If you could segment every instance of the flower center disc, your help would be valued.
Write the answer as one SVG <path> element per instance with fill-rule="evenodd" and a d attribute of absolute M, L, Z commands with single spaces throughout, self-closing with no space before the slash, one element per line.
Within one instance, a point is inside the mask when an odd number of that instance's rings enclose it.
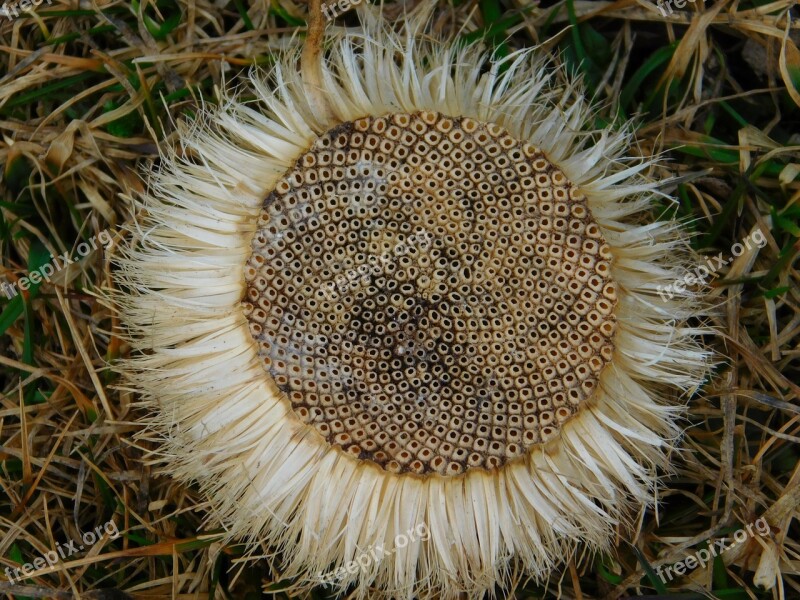
<path fill-rule="evenodd" d="M 322 135 L 283 177 L 264 202 L 245 272 L 247 287 L 243 307 L 263 365 L 302 421 L 313 426 L 332 445 L 394 473 L 456 475 L 473 468 L 494 469 L 552 437 L 592 394 L 613 351 L 616 293 L 611 276 L 611 253 L 589 211 L 585 197 L 537 148 L 516 139 L 498 125 L 425 112 L 365 118 L 342 124 Z"/>

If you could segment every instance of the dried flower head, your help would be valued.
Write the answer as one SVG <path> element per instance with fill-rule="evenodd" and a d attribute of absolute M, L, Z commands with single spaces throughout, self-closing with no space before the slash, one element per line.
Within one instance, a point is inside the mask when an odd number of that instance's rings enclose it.
<path fill-rule="evenodd" d="M 592 129 L 593 115 L 579 85 L 526 50 L 496 61 L 478 49 L 420 36 L 426 14 L 411 16 L 398 34 L 365 13 L 365 29 L 331 34 L 320 81 L 331 115 L 312 110 L 294 52 L 282 57 L 268 77 L 252 76 L 257 101 L 245 103 L 230 97 L 180 129 L 181 147 L 167 149 L 139 204 L 140 216 L 118 265 L 119 307 L 137 354 L 121 367 L 150 410 L 149 422 L 170 475 L 200 484 L 230 538 L 262 543 L 279 553 L 282 575 L 313 586 L 316 574 L 339 570 L 333 586 L 397 598 L 473 596 L 507 583 L 516 564 L 542 579 L 577 548 L 607 549 L 617 528 L 653 501 L 658 472 L 677 435 L 678 393 L 698 386 L 708 358 L 686 321 L 697 312 L 697 298 L 689 290 L 663 301 L 656 287 L 681 275 L 689 258 L 677 224 L 644 220 L 659 187 L 644 176 L 653 161 L 629 156 L 630 129 Z M 352 569 L 339 569 L 376 548 L 385 553 Z M 396 543 L 397 536 L 422 527 L 428 535 Z"/>

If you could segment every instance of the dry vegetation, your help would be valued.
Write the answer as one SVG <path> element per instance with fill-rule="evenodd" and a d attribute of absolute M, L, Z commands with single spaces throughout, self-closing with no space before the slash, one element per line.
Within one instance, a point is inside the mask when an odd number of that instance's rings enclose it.
<path fill-rule="evenodd" d="M 800 277 L 794 266 L 800 245 L 800 13 L 792 0 L 693 2 L 665 17 L 650 1 L 528 3 L 514 0 L 469 0 L 441 5 L 436 26 L 468 41 L 481 39 L 502 54 L 534 43 L 583 72 L 589 89 L 605 105 L 597 119 L 612 120 L 638 116 L 638 138 L 643 151 L 663 152 L 666 160 L 658 176 L 679 175 L 674 193 L 678 201 L 662 209 L 689 221 L 699 253 L 730 256 L 732 245 L 759 228 L 768 240 L 766 246 L 745 251 L 713 280 L 714 325 L 719 335 L 708 339 L 722 357 L 710 381 L 691 399 L 684 450 L 675 459 L 676 473 L 666 479 L 658 513 L 643 515 L 631 546 L 624 531 L 614 555 L 590 557 L 553 576 L 546 590 L 520 580 L 517 597 L 611 598 L 635 596 L 682 598 L 800 598 L 800 585 L 800 451 Z M 243 561 L 243 547 L 223 547 L 204 520 L 203 499 L 142 463 L 144 449 L 133 443 L 138 411 L 133 394 L 115 388 L 110 364 L 129 350 L 115 334 L 115 318 L 96 293 L 108 285 L 112 247 L 98 250 L 13 299 L 0 298 L 0 593 L 12 598 L 247 598 L 275 594 L 288 585 L 267 559 Z M 156 156 L 158 144 L 173 142 L 174 119 L 190 118 L 199 102 L 214 102 L 216 87 L 236 83 L 250 65 L 269 65 L 277 48 L 302 41 L 306 6 L 286 0 L 163 0 L 138 2 L 53 0 L 17 17 L 0 16 L 0 277 L 13 284 L 57 255 L 77 256 L 79 245 L 106 231 L 113 237 L 131 216 L 126 195 L 142 188 L 137 169 Z M 771 525 L 770 535 L 743 543 L 704 567 L 665 583 L 654 573 L 761 517 Z M 9 583 L 3 569 L 28 562 L 112 519 L 121 531 L 19 581 Z M 356 15 L 346 13 L 329 26 L 355 26 Z M 403 5 L 390 2 L 385 11 L 399 19 Z"/>

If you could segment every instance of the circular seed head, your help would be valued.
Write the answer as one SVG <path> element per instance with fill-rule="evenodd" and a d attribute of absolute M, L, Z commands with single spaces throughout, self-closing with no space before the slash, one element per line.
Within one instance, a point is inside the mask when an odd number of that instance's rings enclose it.
<path fill-rule="evenodd" d="M 393 473 L 456 475 L 472 469 L 495 469 L 557 435 L 560 429 L 591 397 L 614 348 L 616 294 L 611 275 L 612 254 L 590 214 L 585 197 L 540 150 L 515 138 L 499 125 L 427 112 L 364 118 L 336 126 L 319 137 L 278 182 L 263 204 L 245 272 L 247 283 L 244 310 L 264 368 L 287 397 L 297 418 L 315 428 L 328 443 Z"/>
<path fill-rule="evenodd" d="M 252 97 L 247 103 L 230 96 L 178 129 L 180 144 L 166 148 L 145 192 L 135 198 L 138 211 L 114 271 L 121 322 L 134 354 L 120 365 L 126 383 L 149 409 L 142 436 L 153 442 L 167 474 L 198 485 L 226 539 L 272 549 L 280 578 L 294 581 L 298 596 L 322 581 L 357 598 L 474 599 L 512 586 L 512 572 L 544 581 L 568 558 L 609 551 L 631 520 L 653 502 L 660 469 L 679 434 L 680 393 L 696 390 L 706 373 L 709 354 L 696 340 L 702 330 L 686 321 L 700 313 L 699 290 L 671 285 L 695 266 L 678 224 L 652 220 L 652 200 L 665 197 L 647 174 L 651 159 L 628 156 L 631 131 L 610 126 L 597 131 L 596 111 L 582 97 L 579 86 L 532 52 L 514 52 L 499 63 L 476 48 L 437 39 L 427 27 L 427 2 L 401 22 L 399 34 L 363 7 L 364 28 L 328 29 L 321 77 L 305 82 L 295 53 L 282 54 L 268 79 L 251 75 Z M 315 111 L 308 99 L 309 84 L 330 103 L 329 111 Z"/>

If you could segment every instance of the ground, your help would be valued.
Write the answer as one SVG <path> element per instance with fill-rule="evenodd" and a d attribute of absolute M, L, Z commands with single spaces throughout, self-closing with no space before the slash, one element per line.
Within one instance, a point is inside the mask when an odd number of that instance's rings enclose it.
<path fill-rule="evenodd" d="M 109 289 L 111 261 L 121 225 L 131 220 L 130 195 L 142 190 L 141 174 L 162 144 L 174 142 L 175 119 L 190 119 L 199 102 L 214 103 L 220 87 L 237 84 L 250 66 L 268 66 L 279 47 L 302 42 L 307 6 L 286 0 L 161 0 L 150 2 L 27 0 L 4 2 L 0 14 L 0 450 L 0 592 L 12 598 L 245 598 L 278 595 L 289 585 L 269 560 L 242 561 L 243 547 L 221 545 L 216 531 L 204 523 L 203 500 L 194 490 L 175 483 L 142 460 L 149 447 L 133 440 L 138 412 L 135 394 L 118 386 L 110 365 L 128 352 L 102 292 Z M 685 438 L 673 458 L 675 473 L 665 475 L 658 512 L 649 512 L 621 537 L 614 552 L 570 564 L 542 587 L 519 578 L 518 598 L 800 598 L 800 529 L 796 521 L 800 499 L 800 290 L 795 263 L 800 247 L 800 12 L 793 1 L 621 0 L 617 2 L 459 0 L 439 5 L 435 27 L 466 42 L 482 41 L 502 55 L 533 44 L 580 73 L 601 107 L 596 118 L 605 123 L 634 118 L 638 151 L 664 157 L 653 176 L 676 179 L 669 189 L 677 201 L 665 199 L 652 218 L 682 218 L 693 232 L 693 247 L 707 260 L 713 334 L 705 342 L 717 352 L 718 362 L 707 383 L 690 398 Z M 327 27 L 356 26 L 358 17 L 338 4 Z M 385 11 L 400 20 L 404 4 L 388 2 Z M 51 282 L 38 282 L 28 275 L 52 268 Z M 54 570 L 45 563 L 55 550 L 62 554 Z M 313 597 L 328 597 L 321 586 Z"/>

